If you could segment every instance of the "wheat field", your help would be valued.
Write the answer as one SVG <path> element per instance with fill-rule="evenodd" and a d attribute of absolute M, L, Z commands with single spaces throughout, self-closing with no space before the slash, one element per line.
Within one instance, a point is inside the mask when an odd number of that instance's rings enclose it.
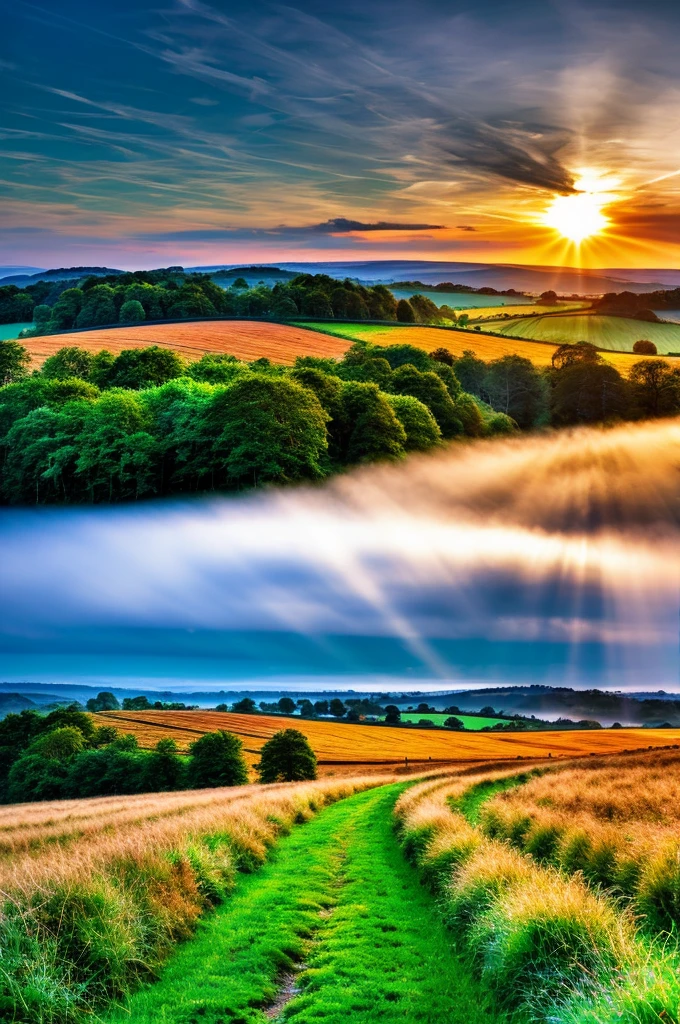
<path fill-rule="evenodd" d="M 341 358 L 349 343 L 345 340 L 292 325 L 246 321 L 216 321 L 209 321 L 155 324 L 67 333 L 22 339 L 21 343 L 27 348 L 35 368 L 41 366 L 45 359 L 64 347 L 77 346 L 93 353 L 106 349 L 116 355 L 125 349 L 158 346 L 172 350 L 189 361 L 197 360 L 207 353 L 220 353 L 229 354 L 245 361 L 266 357 L 275 362 L 292 365 L 297 356 L 306 355 Z"/>
<path fill-rule="evenodd" d="M 162 737 L 174 738 L 180 750 L 187 750 L 191 742 L 207 732 L 223 729 L 236 734 L 242 739 L 248 760 L 252 765 L 265 741 L 282 728 L 294 727 L 305 734 L 319 759 L 320 772 L 325 775 L 374 767 L 381 769 L 404 764 L 406 758 L 413 766 L 433 763 L 527 758 L 564 757 L 612 753 L 630 749 L 662 748 L 680 742 L 680 729 L 659 730 L 629 729 L 615 730 L 522 732 L 512 733 L 447 732 L 435 730 L 362 725 L 326 720 L 308 720 L 268 715 L 245 715 L 212 711 L 101 712 L 96 716 L 98 724 L 113 724 L 122 732 L 130 732 L 136 736 L 141 747 L 149 749 Z"/>

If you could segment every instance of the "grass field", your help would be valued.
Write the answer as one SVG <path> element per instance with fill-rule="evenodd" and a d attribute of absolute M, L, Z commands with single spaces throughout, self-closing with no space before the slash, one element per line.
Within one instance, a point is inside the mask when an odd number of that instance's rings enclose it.
<path fill-rule="evenodd" d="M 203 321 L 169 324 L 146 325 L 41 336 L 22 340 L 36 366 L 41 366 L 45 359 L 63 347 L 78 346 L 94 353 L 106 349 L 116 354 L 124 349 L 149 347 L 155 345 L 170 349 L 189 360 L 194 360 L 209 352 L 230 354 L 247 361 L 263 357 L 285 364 L 293 364 L 297 355 L 313 355 L 325 357 L 341 357 L 348 346 L 335 337 L 305 330 L 294 325 L 274 324 L 246 321 Z"/>
<path fill-rule="evenodd" d="M 455 717 L 459 719 L 467 730 L 476 731 L 488 726 L 492 726 L 506 720 L 495 718 L 465 715 L 456 713 Z M 409 722 L 416 723 L 422 720 L 430 721 L 437 725 L 443 725 L 447 718 L 452 716 L 443 713 L 421 714 L 417 713 L 401 712 L 401 722 Z"/>
<path fill-rule="evenodd" d="M 446 732 L 296 719 L 264 715 L 240 715 L 224 712 L 200 711 L 148 711 L 144 712 L 107 712 L 96 715 L 98 723 L 115 724 L 121 731 L 134 733 L 142 747 L 150 748 L 162 737 L 172 737 L 183 751 L 200 735 L 218 729 L 230 731 L 241 737 L 250 763 L 255 761 L 264 742 L 280 729 L 293 725 L 307 736 L 320 762 L 320 773 L 360 772 L 365 767 L 386 768 L 403 764 L 406 757 L 411 764 L 428 765 L 432 762 L 471 761 L 524 757 L 571 757 L 592 752 L 603 753 L 663 746 L 680 742 L 680 730 L 651 730 L 636 729 L 492 734 Z"/>
<path fill-rule="evenodd" d="M 395 811 L 403 850 L 420 869 L 424 879 L 436 892 L 444 915 L 457 938 L 457 947 L 495 996 L 496 1005 L 510 1013 L 553 1024 L 649 1024 L 676 1020 L 680 996 L 680 958 L 674 938 L 661 944 L 647 934 L 625 902 L 598 886 L 591 888 L 580 874 L 569 875 L 555 869 L 537 849 L 524 853 L 477 826 L 489 801 L 522 803 L 524 792 L 559 781 L 560 773 L 550 772 L 532 780 L 532 772 L 513 779 L 496 772 L 470 789 L 470 781 L 460 777 L 426 782 L 403 793 Z M 591 761 L 585 771 L 610 770 L 614 779 L 625 780 L 627 768 L 625 757 L 615 763 Z M 656 759 L 651 755 L 643 760 L 651 769 Z"/>
<path fill-rule="evenodd" d="M 499 322 L 493 326 L 499 332 L 529 340 L 560 344 L 587 341 L 602 349 L 632 352 L 635 341 L 647 338 L 657 346 L 659 354 L 680 353 L 680 324 L 668 324 L 648 323 L 617 317 L 582 314 L 578 315 L 540 316 Z"/>
<path fill-rule="evenodd" d="M 522 788 L 501 794 L 488 803 L 481 818 L 485 835 L 510 842 L 515 847 L 567 873 L 582 872 L 587 882 L 624 895 L 653 929 L 676 929 L 680 923 L 678 863 L 680 858 L 680 751 L 661 753 L 652 760 L 645 756 L 629 759 L 625 765 L 595 765 L 563 771 L 536 779 Z"/>
<path fill-rule="evenodd" d="M 390 786 L 345 799 L 281 842 L 274 857 L 258 874 L 240 880 L 229 903 L 201 928 L 196 940 L 186 945 L 171 961 L 158 984 L 139 991 L 110 1021 L 150 1024 L 189 1018 L 235 1020 L 256 1024 L 284 1010 L 286 1021 L 330 1024 L 417 1021 L 427 1024 L 466 1024 L 473 1020 L 493 1020 L 488 997 L 453 953 L 451 940 L 415 872 L 406 864 L 393 838 L 390 815 L 400 787 Z"/>
<path fill-rule="evenodd" d="M 377 345 L 387 345 L 407 343 L 428 351 L 445 346 L 454 356 L 461 356 L 465 350 L 472 350 L 481 360 L 490 361 L 512 353 L 530 359 L 536 366 L 549 366 L 558 343 L 533 339 L 519 339 L 491 335 L 471 330 L 442 329 L 433 327 L 391 326 L 374 325 L 317 323 L 309 326 L 345 337 L 350 341 L 365 340 Z M 603 352 L 603 356 L 624 374 L 641 357 L 625 352 Z M 509 332 L 508 323 L 531 323 L 532 317 L 524 321 L 501 322 L 488 325 L 488 329 L 520 334 L 520 330 Z"/>

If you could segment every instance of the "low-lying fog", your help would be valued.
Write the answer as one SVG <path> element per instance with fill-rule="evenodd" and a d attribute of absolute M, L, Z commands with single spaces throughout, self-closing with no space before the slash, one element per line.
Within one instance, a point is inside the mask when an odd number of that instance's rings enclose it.
<path fill-rule="evenodd" d="M 318 489 L 279 490 L 245 496 L 131 506 L 0 511 L 0 545 L 4 598 L 0 628 L 1 680 L 160 682 L 168 685 L 332 682 L 352 686 L 454 687 L 463 684 L 536 682 L 621 689 L 677 689 L 680 564 L 680 420 L 600 431 L 581 431 L 460 446 L 393 466 L 369 467 Z"/>

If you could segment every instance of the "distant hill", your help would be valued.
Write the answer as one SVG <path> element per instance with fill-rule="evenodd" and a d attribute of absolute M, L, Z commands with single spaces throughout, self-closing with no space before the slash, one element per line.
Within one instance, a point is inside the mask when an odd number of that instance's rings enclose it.
<path fill-rule="evenodd" d="M 15 713 L 32 708 L 37 710 L 39 705 L 28 696 L 17 693 L 0 693 L 0 720 L 10 713 Z"/>
<path fill-rule="evenodd" d="M 0 286 L 14 285 L 22 288 L 40 281 L 78 280 L 90 276 L 104 277 L 111 275 L 121 275 L 126 272 L 114 268 L 85 266 L 81 267 L 62 268 L 47 270 L 38 270 L 32 273 L 18 273 L 6 276 L 0 275 Z M 20 270 L 23 268 L 7 268 L 11 270 Z M 34 268 L 25 268 L 30 271 Z"/>
<path fill-rule="evenodd" d="M 21 266 L 5 265 L 0 267 L 0 284 L 6 278 L 19 275 L 20 276 L 31 276 L 45 272 L 43 268 L 27 266 Z"/>

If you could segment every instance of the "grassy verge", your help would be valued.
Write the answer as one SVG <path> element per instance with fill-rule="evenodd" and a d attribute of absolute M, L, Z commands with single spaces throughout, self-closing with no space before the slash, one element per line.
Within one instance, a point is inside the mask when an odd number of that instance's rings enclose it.
<path fill-rule="evenodd" d="M 418 878 L 395 844 L 390 814 L 403 783 L 360 794 L 335 805 L 281 842 L 271 859 L 256 876 L 240 879 L 230 903 L 200 925 L 197 937 L 180 950 L 166 968 L 160 982 L 137 993 L 126 1006 L 109 1018 L 110 1024 L 132 1020 L 137 1024 L 217 1023 L 262 1024 L 268 1018 L 304 1023 L 344 1024 L 349 1019 L 355 1024 L 411 1022 L 459 1024 L 497 1019 L 481 989 L 451 951 L 451 941 Z M 276 998 L 282 987 L 291 1000 L 285 1003 Z"/>
<path fill-rule="evenodd" d="M 124 997 L 143 980 L 154 976 L 180 941 L 192 935 L 201 916 L 231 895 L 238 872 L 252 872 L 263 864 L 279 838 L 326 806 L 378 782 L 374 780 L 325 781 L 280 786 L 159 794 L 128 800 L 133 815 L 122 816 L 117 798 L 72 802 L 71 814 L 76 816 L 90 806 L 96 821 L 70 844 L 51 848 L 40 842 L 37 856 L 28 850 L 14 867 L 14 880 L 3 885 L 6 895 L 0 917 L 0 1019 L 23 1024 L 77 1024 L 90 1019 L 97 1008 Z M 15 810 L 30 819 L 40 804 Z"/>
<path fill-rule="evenodd" d="M 449 786 L 424 784 L 403 797 L 397 808 L 398 829 L 403 847 L 439 895 L 444 916 L 456 936 L 458 948 L 480 979 L 494 992 L 499 1006 L 509 1012 L 527 1013 L 533 1020 L 562 1024 L 678 1021 L 680 987 L 674 950 L 650 946 L 638 934 L 634 918 L 602 896 L 589 891 L 580 878 L 565 878 L 553 869 L 542 867 L 506 844 L 489 840 L 450 804 L 465 797 L 465 785 L 459 779 Z M 477 812 L 485 789 L 478 787 L 466 804 L 472 819 Z"/>
<path fill-rule="evenodd" d="M 467 788 L 459 796 L 450 798 L 449 803 L 453 810 L 458 811 L 473 825 L 479 824 L 483 806 L 493 797 L 500 793 L 508 791 L 526 783 L 531 779 L 544 773 L 545 769 L 533 769 L 535 770 L 497 779 L 485 779 Z"/>

